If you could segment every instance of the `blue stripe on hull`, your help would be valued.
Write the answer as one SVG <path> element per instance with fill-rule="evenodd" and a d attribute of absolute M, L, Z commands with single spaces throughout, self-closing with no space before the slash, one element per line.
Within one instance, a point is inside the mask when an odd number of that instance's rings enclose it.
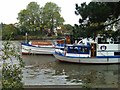
<path fill-rule="evenodd" d="M 55 52 L 55 54 L 65 57 L 72 58 L 92 58 L 90 57 L 82 57 L 70 56 L 64 56 L 63 54 Z M 95 56 L 97 57 L 93 57 L 96 58 L 120 58 L 120 56 Z"/>
<path fill-rule="evenodd" d="M 96 58 L 120 58 L 120 56 L 96 56 Z"/>
<path fill-rule="evenodd" d="M 99 50 L 96 52 L 120 52 L 120 50 L 107 50 L 103 51 Z"/>

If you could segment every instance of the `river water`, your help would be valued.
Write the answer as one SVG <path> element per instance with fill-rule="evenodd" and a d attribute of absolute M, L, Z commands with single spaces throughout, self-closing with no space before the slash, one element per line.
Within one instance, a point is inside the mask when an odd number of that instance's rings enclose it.
<path fill-rule="evenodd" d="M 23 82 L 24 80 L 25 85 L 88 85 L 92 87 L 94 86 L 105 87 L 103 86 L 116 87 L 118 84 L 118 66 L 117 64 L 111 65 L 92 65 L 80 64 L 64 63 L 57 61 L 54 57 L 54 56 L 36 55 L 22 55 L 23 59 L 26 64 L 26 66 L 24 70 L 24 77 Z"/>
<path fill-rule="evenodd" d="M 113 88 L 118 87 L 119 79 L 119 64 L 105 65 L 95 65 L 85 64 L 81 64 L 65 63 L 57 61 L 55 57 L 51 55 L 22 55 L 23 60 L 25 63 L 25 67 L 23 70 L 23 83 L 26 85 L 78 85 L 82 87 L 82 86 L 91 87 L 99 87 L 101 88 L 106 87 Z M 20 45 L 20 42 L 15 43 L 18 45 Z"/>

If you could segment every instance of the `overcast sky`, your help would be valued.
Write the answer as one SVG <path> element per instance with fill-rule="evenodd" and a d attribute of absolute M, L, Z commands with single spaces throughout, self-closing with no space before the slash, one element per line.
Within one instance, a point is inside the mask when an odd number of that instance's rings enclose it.
<path fill-rule="evenodd" d="M 37 2 L 40 6 L 40 7 L 45 5 L 46 2 L 51 2 L 56 3 L 60 8 L 61 6 L 61 14 L 62 16 L 65 20 L 65 24 L 69 24 L 74 25 L 75 23 L 78 24 L 78 21 L 79 17 L 74 14 L 75 8 L 75 4 L 78 3 L 79 5 L 83 2 L 87 2 L 88 3 L 92 0 L 0 0 L 0 23 L 2 22 L 6 24 L 15 23 L 17 22 L 17 19 L 16 18 L 18 17 L 18 13 L 21 12 L 19 11 L 25 9 L 28 4 L 33 1 Z"/>

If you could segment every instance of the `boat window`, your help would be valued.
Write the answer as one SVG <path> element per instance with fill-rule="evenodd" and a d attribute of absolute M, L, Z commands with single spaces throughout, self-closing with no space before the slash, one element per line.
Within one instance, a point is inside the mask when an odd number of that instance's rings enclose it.
<path fill-rule="evenodd" d="M 81 47 L 80 50 L 80 52 L 85 53 L 89 53 L 89 49 L 86 47 Z"/>
<path fill-rule="evenodd" d="M 60 48 L 60 50 L 64 50 L 64 48 Z"/>
<path fill-rule="evenodd" d="M 114 52 L 114 55 L 116 55 L 120 56 L 120 52 Z"/>
<path fill-rule="evenodd" d="M 71 53 L 78 53 L 78 47 L 72 46 L 70 47 L 68 47 L 68 51 L 66 52 Z"/>
<path fill-rule="evenodd" d="M 109 43 L 106 38 L 98 38 L 98 44 L 108 44 Z"/>
<path fill-rule="evenodd" d="M 120 38 L 115 38 L 114 40 L 114 44 L 120 44 Z"/>

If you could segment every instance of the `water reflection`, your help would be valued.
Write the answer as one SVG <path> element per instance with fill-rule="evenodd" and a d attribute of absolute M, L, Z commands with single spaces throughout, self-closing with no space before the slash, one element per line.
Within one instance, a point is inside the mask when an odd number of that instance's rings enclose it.
<path fill-rule="evenodd" d="M 26 64 L 26 66 L 24 70 L 24 77 L 23 81 L 24 81 L 26 85 L 61 85 L 86 85 L 92 87 L 94 86 L 99 87 L 107 87 L 105 86 L 112 87 L 117 87 L 118 85 L 118 74 L 119 76 L 118 69 L 118 65 L 114 64 L 115 65 L 91 65 L 79 64 L 63 63 L 56 61 L 56 60 L 53 56 L 37 55 L 23 55 L 22 57 Z"/>

